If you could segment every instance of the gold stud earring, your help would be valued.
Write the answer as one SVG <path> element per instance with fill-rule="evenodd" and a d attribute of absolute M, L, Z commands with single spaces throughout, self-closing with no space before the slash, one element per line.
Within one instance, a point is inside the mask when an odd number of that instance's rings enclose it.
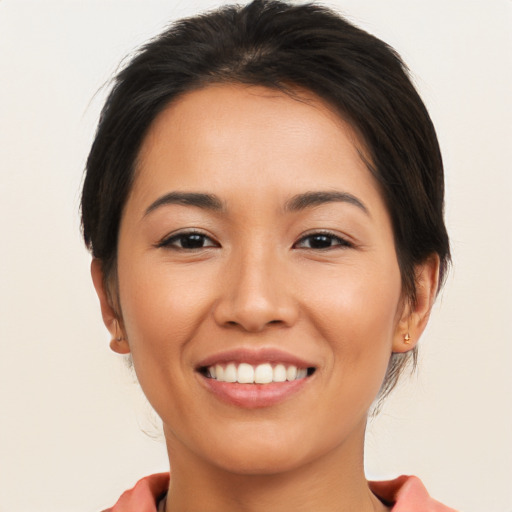
<path fill-rule="evenodd" d="M 410 333 L 407 333 L 404 338 L 405 345 L 406 344 L 410 344 L 411 342 L 411 338 L 409 334 Z"/>

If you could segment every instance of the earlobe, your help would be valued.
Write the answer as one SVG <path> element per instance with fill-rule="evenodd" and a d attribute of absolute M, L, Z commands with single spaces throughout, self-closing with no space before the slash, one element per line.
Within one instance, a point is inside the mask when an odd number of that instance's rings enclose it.
<path fill-rule="evenodd" d="M 94 258 L 91 264 L 91 274 L 94 286 L 99 299 L 103 321 L 112 337 L 110 344 L 111 349 L 116 353 L 125 354 L 130 352 L 129 345 L 117 315 L 112 305 L 108 292 L 105 287 L 104 277 L 101 260 Z"/>
<path fill-rule="evenodd" d="M 407 352 L 415 347 L 428 322 L 429 316 L 437 294 L 439 279 L 439 274 L 440 260 L 438 254 L 432 254 L 421 264 L 416 266 L 415 272 L 416 294 L 416 299 L 414 303 L 408 302 L 404 308 L 400 319 L 396 328 L 393 344 L 393 352 Z"/>

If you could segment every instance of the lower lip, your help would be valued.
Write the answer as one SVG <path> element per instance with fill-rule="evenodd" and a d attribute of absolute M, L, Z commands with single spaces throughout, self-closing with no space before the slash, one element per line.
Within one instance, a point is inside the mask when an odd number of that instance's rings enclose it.
<path fill-rule="evenodd" d="M 256 384 L 246 384 L 223 382 L 197 374 L 205 387 L 223 401 L 236 406 L 244 408 L 261 408 L 268 407 L 283 402 L 299 392 L 308 384 L 312 376 L 292 381 L 288 381 L 280 383 Z"/>

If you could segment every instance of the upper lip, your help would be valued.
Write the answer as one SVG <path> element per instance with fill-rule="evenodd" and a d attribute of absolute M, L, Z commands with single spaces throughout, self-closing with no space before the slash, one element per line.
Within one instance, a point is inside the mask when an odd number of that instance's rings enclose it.
<path fill-rule="evenodd" d="M 238 363 L 246 363 L 256 365 L 264 363 L 279 363 L 293 365 L 299 368 L 306 368 L 315 367 L 316 365 L 310 361 L 301 358 L 280 349 L 274 348 L 262 348 L 258 349 L 246 348 L 239 348 L 215 353 L 206 357 L 197 364 L 197 369 L 209 367 L 218 364 L 223 364 L 231 362 Z"/>

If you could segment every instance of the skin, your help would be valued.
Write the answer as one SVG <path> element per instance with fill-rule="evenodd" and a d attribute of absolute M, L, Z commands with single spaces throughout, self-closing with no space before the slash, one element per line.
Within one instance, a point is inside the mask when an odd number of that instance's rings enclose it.
<path fill-rule="evenodd" d="M 101 303 L 104 321 L 114 338 L 111 345 L 116 352 L 131 354 L 140 385 L 162 420 L 172 471 L 167 511 L 354 511 L 388 510 L 369 490 L 363 470 L 363 442 L 368 411 L 380 388 L 392 353 L 412 350 L 426 324 L 437 286 L 438 258 L 434 256 L 417 268 L 418 300 L 413 307 L 403 298 L 390 218 L 375 181 L 359 155 L 365 150 L 350 126 L 315 97 L 303 92 L 304 102 L 261 87 L 217 85 L 186 94 L 163 111 L 154 122 L 141 148 L 134 184 L 124 210 L 119 233 L 117 278 L 120 311 L 116 313 L 103 282 L 100 261 L 92 261 L 92 275 Z M 279 404 L 250 410 L 221 401 L 204 386 L 196 369 L 200 360 L 225 349 L 275 347 L 314 363 L 316 371 L 300 391 Z M 146 212 L 160 197 L 172 192 L 214 193 L 223 205 L 222 211 L 184 204 L 162 204 Z M 362 204 L 341 200 L 323 202 L 298 209 L 287 208 L 295 195 L 320 191 L 349 194 Z M 198 249 L 183 249 L 184 233 L 192 229 L 201 233 Z M 311 247 L 319 230 L 325 235 L 323 248 Z M 412 343 L 403 342 L 408 332 Z"/>

